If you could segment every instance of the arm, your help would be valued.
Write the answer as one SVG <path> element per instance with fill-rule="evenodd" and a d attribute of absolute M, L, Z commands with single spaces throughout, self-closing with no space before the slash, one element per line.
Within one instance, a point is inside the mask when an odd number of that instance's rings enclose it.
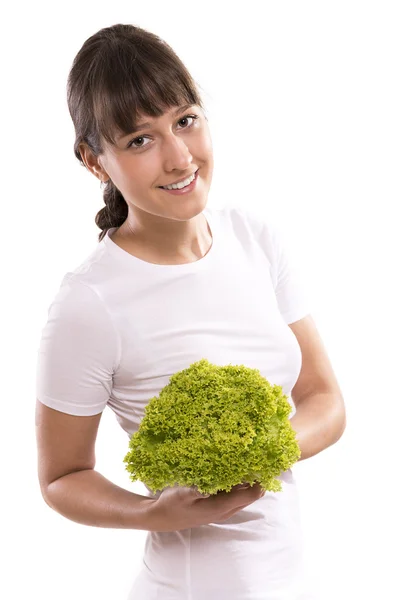
<path fill-rule="evenodd" d="M 164 490 L 157 499 L 132 493 L 113 484 L 95 470 L 94 443 L 101 414 L 89 416 L 74 416 L 50 408 L 37 401 L 36 428 L 38 445 L 39 479 L 43 498 L 50 507 L 67 518 L 78 523 L 98 527 L 134 529 L 169 532 L 225 520 L 263 495 L 262 489 L 258 484 L 247 490 L 235 490 L 230 493 L 207 498 L 201 498 L 195 487 L 174 486 Z"/>
<path fill-rule="evenodd" d="M 45 501 L 50 507 L 63 516 L 75 522 L 94 527 L 150 530 L 148 510 L 151 501 L 148 497 L 130 492 L 114 484 L 92 468 L 68 474 L 49 484 L 42 493 Z"/>
<path fill-rule="evenodd" d="M 346 414 L 343 396 L 319 332 L 311 315 L 307 316 L 289 325 L 299 344 L 302 355 L 302 364 L 300 374 L 292 392 L 292 398 L 296 407 L 296 413 L 290 421 L 296 433 L 301 452 L 300 461 L 316 454 L 338 441 L 346 428 Z"/>
<path fill-rule="evenodd" d="M 65 517 L 80 524 L 98 527 L 136 529 L 150 530 L 148 510 L 152 502 L 151 498 L 132 493 L 112 483 L 95 470 L 95 441 L 102 413 L 91 416 L 74 416 L 53 409 L 37 401 L 36 408 L 36 431 L 38 454 L 38 472 L 41 491 L 45 502 L 53 509 Z"/>
<path fill-rule="evenodd" d="M 297 440 L 301 451 L 301 456 L 299 460 L 304 460 L 318 453 L 337 442 L 345 431 L 346 421 L 344 403 L 342 397 L 334 393 L 316 393 L 309 396 L 296 406 L 296 413 L 290 420 L 292 426 L 296 433 Z"/>

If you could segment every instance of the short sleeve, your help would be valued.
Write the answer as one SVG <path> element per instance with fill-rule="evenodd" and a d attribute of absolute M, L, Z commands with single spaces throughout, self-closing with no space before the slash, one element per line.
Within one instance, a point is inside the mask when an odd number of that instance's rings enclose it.
<path fill-rule="evenodd" d="M 65 277 L 55 298 L 48 309 L 48 319 L 42 331 L 37 360 L 36 383 L 36 395 L 38 400 L 49 407 L 71 415 L 86 416 L 97 414 L 103 411 L 111 395 L 113 375 L 118 359 L 119 346 L 117 334 L 106 306 L 95 290 L 77 280 Z"/>
<path fill-rule="evenodd" d="M 288 325 L 306 316 L 311 313 L 311 303 L 306 288 L 305 279 L 299 262 L 289 250 L 283 232 L 271 219 L 267 219 L 255 212 L 242 211 L 246 216 L 252 232 L 268 259 L 270 266 L 270 272 L 278 307 L 284 321 Z"/>
<path fill-rule="evenodd" d="M 299 262 L 289 250 L 282 231 L 279 227 L 272 223 L 267 223 L 266 229 L 272 244 L 273 259 L 272 268 L 274 288 L 279 310 L 286 324 L 290 324 L 306 316 L 311 313 L 311 303 L 306 288 L 305 279 Z"/>

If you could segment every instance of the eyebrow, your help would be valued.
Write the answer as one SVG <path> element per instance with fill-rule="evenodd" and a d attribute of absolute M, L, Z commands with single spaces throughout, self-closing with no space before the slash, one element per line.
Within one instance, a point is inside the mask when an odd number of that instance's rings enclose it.
<path fill-rule="evenodd" d="M 136 125 L 132 130 L 132 131 L 126 134 L 124 133 L 118 137 L 117 138 L 118 141 L 129 135 L 131 135 L 143 129 L 152 127 L 152 123 L 147 122 L 143 122 Z M 175 116 L 193 106 L 195 106 L 192 104 L 184 104 L 176 109 L 176 110 L 172 112 L 172 116 Z"/>

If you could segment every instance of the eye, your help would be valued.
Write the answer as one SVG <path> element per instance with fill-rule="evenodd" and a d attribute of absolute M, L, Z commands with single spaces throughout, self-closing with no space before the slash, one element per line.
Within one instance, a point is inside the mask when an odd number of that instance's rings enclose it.
<path fill-rule="evenodd" d="M 192 127 L 194 124 L 195 120 L 199 118 L 198 115 L 187 115 L 183 117 L 177 122 L 179 122 L 184 121 L 191 118 L 193 119 L 193 123 L 188 127 Z"/>
<path fill-rule="evenodd" d="M 130 141 L 127 147 L 129 147 L 127 148 L 133 147 L 138 149 L 144 147 L 143 143 L 138 146 L 136 146 L 136 143 L 140 140 L 142 140 L 146 138 L 148 136 L 139 136 L 131 141 L 131 143 Z"/>
<path fill-rule="evenodd" d="M 149 144 L 144 144 L 136 145 L 137 142 L 145 139 L 149 137 L 144 135 L 143 136 L 139 136 L 135 138 L 128 144 L 127 148 L 134 147 L 132 148 L 138 149 L 143 148 Z M 199 119 L 199 117 L 200 116 L 191 114 L 192 115 L 186 115 L 183 117 L 179 119 L 178 123 L 182 123 L 180 122 L 185 121 L 188 119 L 193 119 L 193 122 L 188 126 L 182 128 L 185 129 L 190 129 L 194 124 L 197 119 Z"/>

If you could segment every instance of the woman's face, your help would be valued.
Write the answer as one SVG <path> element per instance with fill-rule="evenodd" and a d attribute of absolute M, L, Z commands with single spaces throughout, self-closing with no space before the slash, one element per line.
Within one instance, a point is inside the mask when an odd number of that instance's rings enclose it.
<path fill-rule="evenodd" d="M 160 117 L 154 118 L 142 117 L 135 132 L 117 139 L 116 146 L 105 145 L 105 152 L 97 160 L 102 169 L 102 180 L 110 178 L 122 194 L 134 216 L 142 211 L 161 217 L 185 221 L 192 218 L 205 208 L 213 172 L 213 157 L 211 137 L 207 121 L 201 108 L 195 105 L 172 108 Z M 192 175 L 199 169 L 196 184 L 193 191 L 179 196 L 159 188 Z"/>

